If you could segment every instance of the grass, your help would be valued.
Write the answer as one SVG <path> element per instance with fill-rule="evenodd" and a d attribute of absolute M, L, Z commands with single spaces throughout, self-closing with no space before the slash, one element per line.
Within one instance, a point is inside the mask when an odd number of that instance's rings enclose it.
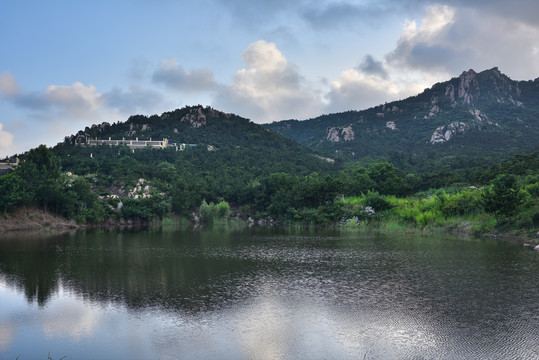
<path fill-rule="evenodd" d="M 536 197 L 521 206 L 517 214 L 506 218 L 498 224 L 494 215 L 485 213 L 481 205 L 481 192 L 477 190 L 467 190 L 447 192 L 439 191 L 436 195 L 426 194 L 420 196 L 401 198 L 394 196 L 383 196 L 376 194 L 349 197 L 339 201 L 346 220 L 341 228 L 353 228 L 361 231 L 366 229 L 396 232 L 413 232 L 418 231 L 468 233 L 466 234 L 505 233 L 518 234 L 532 240 L 539 235 L 539 202 Z M 389 209 L 370 214 L 365 211 L 367 196 L 374 197 L 378 196 L 391 205 Z"/>

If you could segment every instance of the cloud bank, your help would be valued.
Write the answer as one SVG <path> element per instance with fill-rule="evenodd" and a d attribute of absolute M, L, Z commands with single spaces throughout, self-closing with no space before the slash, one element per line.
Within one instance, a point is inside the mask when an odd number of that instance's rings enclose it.
<path fill-rule="evenodd" d="M 211 90 L 216 86 L 212 71 L 208 69 L 196 69 L 189 71 L 184 70 L 182 66 L 178 63 L 176 59 L 167 59 L 162 61 L 162 62 L 158 69 L 152 74 L 152 79 L 155 83 L 162 84 L 171 89 L 181 91 L 192 93 Z"/>
<path fill-rule="evenodd" d="M 230 111 L 242 111 L 255 122 L 265 122 L 284 119 L 293 116 L 301 118 L 322 110 L 321 97 L 318 93 L 307 86 L 296 65 L 290 63 L 278 49 L 275 43 L 260 40 L 251 44 L 242 54 L 245 67 L 235 72 L 232 86 L 222 86 L 214 98 L 215 106 Z"/>
<path fill-rule="evenodd" d="M 8 132 L 3 130 L 3 125 L 4 124 L 0 123 L 0 154 L 9 154 L 14 148 L 13 149 L 14 141 L 14 135 Z"/>
<path fill-rule="evenodd" d="M 539 3 L 530 1 L 479 0 L 473 2 L 461 0 L 384 0 L 373 2 L 338 0 L 310 1 L 210 0 L 197 8 L 202 19 L 205 14 L 217 22 L 210 28 L 230 32 L 231 41 L 212 33 L 199 38 L 197 33 L 192 35 L 194 41 L 208 41 L 195 54 L 214 57 L 227 66 L 199 67 L 196 58 L 182 59 L 171 48 L 152 59 L 135 54 L 125 70 L 127 84 L 103 86 L 75 77 L 66 84 L 53 84 L 40 89 L 21 87 L 15 74 L 8 71 L 0 72 L 0 106 L 2 113 L 0 132 L 0 151 L 4 153 L 28 139 L 50 143 L 93 123 L 122 120 L 135 113 L 152 114 L 195 103 L 210 105 L 227 112 L 233 112 L 259 123 L 293 118 L 306 119 L 325 113 L 362 109 L 414 95 L 438 81 L 444 81 L 471 68 L 479 71 L 497 66 L 513 79 L 533 79 L 539 75 Z M 377 48 L 363 48 L 362 38 L 388 27 L 398 29 Z M 339 68 L 328 69 L 316 64 L 330 64 L 333 59 Z M 319 62 L 311 56 L 329 59 Z M 204 54 L 203 48 L 211 49 L 211 53 Z M 401 28 L 395 28 L 396 21 L 401 22 Z M 331 53 L 337 48 L 346 52 Z M 24 84 L 32 82 L 25 77 Z"/>

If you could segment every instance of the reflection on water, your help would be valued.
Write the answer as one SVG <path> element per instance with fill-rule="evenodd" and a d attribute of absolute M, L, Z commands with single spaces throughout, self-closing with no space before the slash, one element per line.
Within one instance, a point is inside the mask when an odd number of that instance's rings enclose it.
<path fill-rule="evenodd" d="M 259 359 L 336 358 L 341 359 L 446 358 L 539 358 L 539 313 L 536 308 L 539 292 L 539 254 L 518 246 L 490 241 L 450 237 L 412 237 L 329 232 L 287 233 L 263 229 L 258 231 L 233 232 L 123 233 L 75 233 L 49 237 L 14 237 L 0 240 L 0 359 L 27 359 L 66 356 L 75 359 L 115 358 L 144 359 Z"/>

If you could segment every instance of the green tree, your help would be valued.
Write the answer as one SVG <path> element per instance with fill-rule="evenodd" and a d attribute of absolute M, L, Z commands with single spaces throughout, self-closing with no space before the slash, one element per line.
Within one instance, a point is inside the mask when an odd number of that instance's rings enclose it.
<path fill-rule="evenodd" d="M 46 209 L 52 205 L 57 211 L 58 207 L 58 199 L 61 195 L 63 191 L 58 182 L 60 175 L 60 161 L 44 144 L 38 147 L 29 151 L 26 157 L 26 161 L 19 166 L 16 171 L 22 180 L 21 186 L 23 199 L 29 203 L 36 203 L 42 206 Z"/>
<path fill-rule="evenodd" d="M 398 168 L 391 164 L 386 162 L 383 162 L 375 164 L 367 170 L 367 174 L 373 182 L 373 188 L 381 194 L 386 195 L 397 195 L 401 193 L 402 187 L 402 180 L 400 176 L 400 172 Z"/>
<path fill-rule="evenodd" d="M 178 176 L 177 171 L 174 165 L 168 162 L 162 162 L 158 164 L 157 169 L 156 176 L 163 181 L 164 181 L 168 183 L 172 183 L 177 177 Z"/>
<path fill-rule="evenodd" d="M 12 172 L 8 174 L 0 177 L 0 207 L 5 213 L 16 205 L 22 200 L 20 191 L 22 182 L 22 179 L 18 176 L 16 172 Z"/>
<path fill-rule="evenodd" d="M 295 208 L 301 205 L 297 194 L 298 184 L 299 182 L 296 176 L 284 173 L 272 173 L 266 181 L 266 194 L 264 203 L 267 210 L 271 215 L 278 216 L 286 213 L 287 209 Z"/>
<path fill-rule="evenodd" d="M 216 204 L 212 202 L 208 204 L 204 199 L 200 206 L 200 214 L 202 222 L 211 223 L 216 219 L 227 219 L 230 215 L 230 207 L 228 203 L 223 200 Z"/>
<path fill-rule="evenodd" d="M 372 189 L 375 185 L 372 180 L 367 173 L 366 169 L 362 167 L 357 167 L 352 173 L 350 179 L 350 183 L 348 191 L 350 195 L 354 195 L 358 196 L 365 193 L 370 189 Z"/>
<path fill-rule="evenodd" d="M 523 197 L 518 184 L 516 175 L 510 174 L 503 174 L 498 176 L 492 181 L 490 186 L 484 189 L 482 194 L 483 208 L 487 212 L 495 215 L 497 223 L 499 221 L 499 216 L 509 216 L 514 214 L 519 206 L 523 202 Z"/>

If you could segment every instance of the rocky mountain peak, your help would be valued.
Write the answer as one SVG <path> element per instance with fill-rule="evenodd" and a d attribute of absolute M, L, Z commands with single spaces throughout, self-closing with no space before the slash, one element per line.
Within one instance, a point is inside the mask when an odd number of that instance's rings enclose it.
<path fill-rule="evenodd" d="M 210 107 L 205 107 L 198 105 L 200 106 L 190 107 L 188 113 L 183 116 L 180 121 L 189 123 L 191 127 L 196 128 L 202 127 L 207 125 L 207 121 L 208 117 L 215 118 L 223 117 L 226 118 L 230 118 L 231 115 L 222 112 L 214 109 Z"/>
<path fill-rule="evenodd" d="M 459 78 L 458 93 L 458 97 L 462 102 L 463 104 L 470 105 L 473 103 L 474 98 L 479 95 L 477 79 L 476 80 L 477 74 L 473 69 L 468 70 L 470 71 L 466 71 L 461 74 Z"/>
<path fill-rule="evenodd" d="M 458 78 L 458 84 L 455 89 L 454 84 L 448 84 L 445 93 L 446 97 L 450 99 L 452 103 L 458 102 L 463 105 L 472 106 L 476 106 L 478 101 L 492 99 L 499 102 L 508 102 L 518 106 L 523 104 L 514 98 L 519 98 L 521 92 L 518 86 L 518 82 L 512 80 L 504 74 L 500 72 L 498 68 L 494 68 L 477 73 L 472 69 L 463 72 Z"/>

